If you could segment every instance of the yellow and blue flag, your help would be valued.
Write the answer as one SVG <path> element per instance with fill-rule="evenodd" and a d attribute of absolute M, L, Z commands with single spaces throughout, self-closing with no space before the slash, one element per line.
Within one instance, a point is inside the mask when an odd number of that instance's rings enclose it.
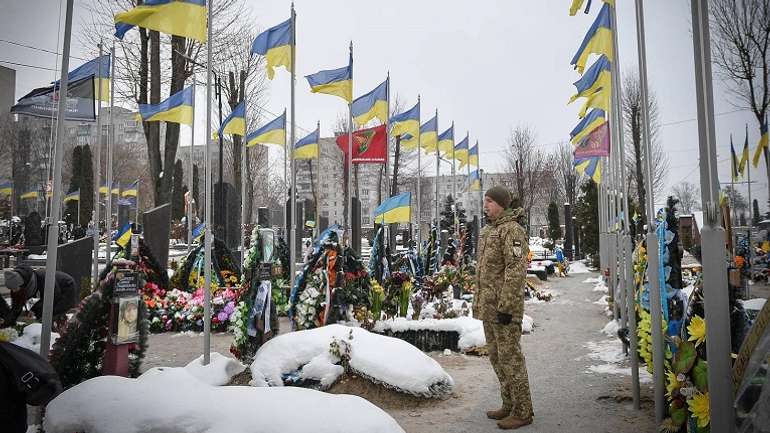
<path fill-rule="evenodd" d="M 273 144 L 285 146 L 286 142 L 286 111 L 284 110 L 283 114 L 254 131 L 248 134 L 245 139 L 247 148 L 258 144 Z"/>
<path fill-rule="evenodd" d="M 400 136 L 400 142 L 401 151 L 412 151 L 417 148 L 418 140 L 412 134 L 408 132 Z"/>
<path fill-rule="evenodd" d="M 20 199 L 25 200 L 31 199 L 35 199 L 39 198 L 40 194 L 37 190 L 33 190 L 20 195 Z"/>
<path fill-rule="evenodd" d="M 592 54 L 604 54 L 611 62 L 613 59 L 613 41 L 610 12 L 610 5 L 604 4 L 595 20 L 589 29 L 585 37 L 578 50 L 571 60 L 571 64 L 577 69 L 578 73 L 582 74 L 589 57 Z"/>
<path fill-rule="evenodd" d="M 122 39 L 127 31 L 136 26 L 168 34 L 194 39 L 201 42 L 207 42 L 207 9 L 205 0 L 146 0 L 141 4 L 131 9 L 117 14 L 114 17 L 116 31 L 115 36 Z"/>
<path fill-rule="evenodd" d="M 363 125 L 375 118 L 379 119 L 382 123 L 386 123 L 388 118 L 388 96 L 389 78 L 368 93 L 357 98 L 352 103 L 351 109 L 353 118 L 358 125 Z"/>
<path fill-rule="evenodd" d="M 570 103 L 581 97 L 588 97 L 603 88 L 611 88 L 611 64 L 605 55 L 601 55 L 599 59 L 592 64 L 585 72 L 580 79 L 573 83 L 576 88 L 577 93 L 571 97 L 568 103 Z"/>
<path fill-rule="evenodd" d="M 423 148 L 426 152 L 437 152 L 438 142 L 437 114 L 433 118 L 424 123 L 420 128 L 420 143 Z"/>
<path fill-rule="evenodd" d="M 572 0 L 572 3 L 570 7 L 569 15 L 572 16 L 576 15 L 577 11 L 581 8 L 585 0 Z M 584 14 L 589 12 L 592 1 L 588 0 Z M 602 0 L 606 3 L 614 7 L 615 0 Z"/>
<path fill-rule="evenodd" d="M 731 133 L 730 139 L 731 161 L 731 176 L 733 181 L 737 180 L 739 175 L 738 164 L 739 166 L 737 155 L 736 155 L 733 143 L 732 135 Z"/>
<path fill-rule="evenodd" d="M 609 87 L 607 88 L 603 88 L 587 97 L 586 101 L 582 107 L 578 115 L 581 119 L 585 117 L 588 110 L 594 108 L 600 109 L 605 111 L 609 111 L 610 105 L 610 101 L 611 91 Z"/>
<path fill-rule="evenodd" d="M 109 53 L 83 64 L 68 73 L 68 82 L 78 81 L 93 76 L 94 78 L 94 99 L 109 102 L 110 92 L 110 67 L 111 61 Z M 58 80 L 53 83 L 58 86 Z"/>
<path fill-rule="evenodd" d="M 0 184 L 0 194 L 7 195 L 11 195 L 13 191 L 13 181 L 8 180 L 10 181 L 5 181 L 1 183 Z"/>
<path fill-rule="evenodd" d="M 118 245 L 125 248 L 126 244 L 130 241 L 132 235 L 131 224 L 127 222 L 121 229 L 116 232 L 112 239 Z"/>
<path fill-rule="evenodd" d="M 139 104 L 139 114 L 143 122 L 161 121 L 190 125 L 193 123 L 193 113 L 194 95 L 192 86 L 188 86 L 182 90 L 172 95 L 168 98 L 158 104 Z"/>
<path fill-rule="evenodd" d="M 323 70 L 313 74 L 306 76 L 312 93 L 321 93 L 333 95 L 340 97 L 348 102 L 352 102 L 352 54 L 348 65 L 341 68 L 330 70 Z"/>
<path fill-rule="evenodd" d="M 205 223 L 202 223 L 198 225 L 199 226 L 193 228 L 192 233 L 192 240 L 196 242 L 199 238 L 205 234 Z"/>
<path fill-rule="evenodd" d="M 570 133 L 571 139 L 571 143 L 577 145 L 595 129 L 603 124 L 606 120 L 605 115 L 606 117 L 605 111 L 600 109 L 594 109 L 584 117 Z"/>
<path fill-rule="evenodd" d="M 469 136 L 467 133 L 466 137 L 454 146 L 454 158 L 460 162 L 460 168 L 462 168 L 468 164 L 469 156 Z"/>
<path fill-rule="evenodd" d="M 382 202 L 374 211 L 374 217 L 375 223 L 383 224 L 400 223 L 409 223 L 411 220 L 411 192 L 405 192 L 389 198 Z"/>
<path fill-rule="evenodd" d="M 138 189 L 139 181 L 138 179 L 135 181 L 122 192 L 121 196 L 124 197 L 137 197 L 138 193 Z M 115 190 L 113 190 L 113 195 L 115 192 Z"/>
<path fill-rule="evenodd" d="M 576 158 L 573 163 L 573 165 L 577 172 L 590 178 L 597 184 L 601 183 L 602 170 L 601 165 L 602 167 L 601 157 L 592 157 L 588 158 Z"/>
<path fill-rule="evenodd" d="M 768 151 L 768 129 L 767 118 L 760 128 L 761 135 L 759 143 L 757 148 L 754 153 L 752 163 L 756 168 L 763 150 L 766 152 Z"/>
<path fill-rule="evenodd" d="M 268 79 L 273 80 L 275 72 L 273 69 L 279 66 L 284 66 L 288 72 L 292 72 L 292 52 L 293 30 L 292 19 L 290 18 L 284 22 L 268 29 L 257 36 L 251 46 L 251 54 L 258 54 L 266 57 L 266 68 Z"/>
<path fill-rule="evenodd" d="M 119 195 L 119 192 L 120 188 L 119 183 L 115 182 L 113 185 L 112 190 L 112 194 L 115 195 Z M 99 191 L 100 194 L 105 195 L 107 194 L 107 186 L 105 182 L 102 182 Z"/>
<path fill-rule="evenodd" d="M 320 126 L 319 124 L 316 130 L 307 136 L 301 139 L 295 144 L 293 152 L 293 159 L 313 159 L 318 158 L 319 154 Z"/>
<path fill-rule="evenodd" d="M 438 142 L 437 146 L 440 151 L 443 152 L 444 156 L 448 156 L 449 154 L 453 153 L 454 141 L 454 123 L 449 128 L 438 136 Z"/>
<path fill-rule="evenodd" d="M 221 135 L 227 134 L 244 136 L 246 135 L 245 131 L 246 127 L 245 120 L 245 101 L 241 101 L 231 112 L 225 119 L 220 126 L 217 134 Z"/>
<path fill-rule="evenodd" d="M 469 191 L 480 191 L 481 189 L 481 181 L 478 168 L 470 173 L 469 182 Z"/>
<path fill-rule="evenodd" d="M 748 125 L 746 125 L 746 133 L 745 138 L 744 145 L 741 158 L 739 164 L 738 170 L 741 176 L 743 176 L 744 171 L 748 164 L 749 156 L 748 128 Z"/>
<path fill-rule="evenodd" d="M 76 190 L 76 191 L 71 192 L 66 195 L 63 200 L 64 203 L 67 203 L 71 201 L 79 201 L 80 197 L 80 190 Z"/>
<path fill-rule="evenodd" d="M 410 109 L 394 116 L 390 120 L 391 130 L 390 132 L 392 136 L 402 135 L 402 144 L 404 141 L 404 135 L 408 134 L 413 138 L 417 137 L 419 132 L 420 110 L 420 102 L 418 101 L 416 105 Z"/>
<path fill-rule="evenodd" d="M 469 150 L 468 157 L 468 164 L 472 165 L 478 168 L 479 164 L 478 142 L 478 140 L 475 145 Z"/>

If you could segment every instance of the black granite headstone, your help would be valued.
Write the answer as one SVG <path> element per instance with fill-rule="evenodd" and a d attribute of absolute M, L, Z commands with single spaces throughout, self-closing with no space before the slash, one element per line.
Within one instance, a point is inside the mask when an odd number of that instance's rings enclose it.
<path fill-rule="evenodd" d="M 357 197 L 353 197 L 352 219 L 351 228 L 351 232 L 352 240 L 351 245 L 353 249 L 356 253 L 360 254 L 361 250 L 361 206 L 360 202 Z"/>
<path fill-rule="evenodd" d="M 171 205 L 167 203 L 143 213 L 142 217 L 145 242 L 160 265 L 165 267 L 168 262 L 171 213 Z"/>
<path fill-rule="evenodd" d="M 33 211 L 25 218 L 24 225 L 25 246 L 29 247 L 43 245 L 43 234 L 40 215 L 35 211 Z"/>
<path fill-rule="evenodd" d="M 133 219 L 131 213 L 131 206 L 127 205 L 118 205 L 118 227 L 123 227 L 127 224 Z"/>
<path fill-rule="evenodd" d="M 329 227 L 329 218 L 325 216 L 320 216 L 319 219 L 319 233 L 323 232 L 325 230 Z"/>
<path fill-rule="evenodd" d="M 224 187 L 218 183 L 214 186 L 214 205 L 213 212 L 214 230 L 216 237 L 224 241 L 228 248 L 232 251 L 236 251 L 240 244 L 240 219 L 241 215 L 240 208 L 240 194 L 232 184 L 228 183 L 224 183 Z"/>
<path fill-rule="evenodd" d="M 259 207 L 257 213 L 258 215 L 257 222 L 260 227 L 270 228 L 270 213 L 268 207 Z"/>
<path fill-rule="evenodd" d="M 69 274 L 74 280 L 79 293 L 82 288 L 83 279 L 91 277 L 92 266 L 93 246 L 94 242 L 92 237 L 83 237 L 79 239 L 59 246 L 57 254 L 57 270 Z"/>

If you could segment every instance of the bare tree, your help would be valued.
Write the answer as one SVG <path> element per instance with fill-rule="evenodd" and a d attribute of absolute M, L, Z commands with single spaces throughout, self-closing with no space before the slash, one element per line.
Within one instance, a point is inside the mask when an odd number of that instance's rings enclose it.
<path fill-rule="evenodd" d="M 624 189 L 628 192 L 630 198 L 636 197 L 636 208 L 640 210 L 643 223 L 647 221 L 645 202 L 647 195 L 648 187 L 645 183 L 644 172 L 644 160 L 645 154 L 642 142 L 642 127 L 641 118 L 642 104 L 641 89 L 638 76 L 634 74 L 625 75 L 623 82 L 622 109 L 627 153 L 625 159 L 626 168 L 629 175 Z M 653 170 L 652 189 L 656 197 L 660 195 L 664 187 L 668 169 L 668 159 L 659 140 L 660 124 L 658 107 L 656 98 L 653 92 L 648 91 L 648 107 L 650 130 L 651 158 Z"/>
<path fill-rule="evenodd" d="M 506 157 L 508 168 L 507 172 L 511 174 L 511 183 L 513 187 L 514 197 L 520 199 L 527 216 L 527 226 L 530 227 L 532 208 L 538 198 L 542 196 L 544 183 L 543 176 L 546 166 L 546 155 L 535 145 L 535 134 L 531 127 L 524 125 L 519 125 L 511 130 L 506 149 Z"/>
<path fill-rule="evenodd" d="M 728 84 L 728 88 L 734 99 L 733 103 L 738 107 L 750 109 L 755 116 L 759 128 L 765 123 L 770 101 L 770 58 L 770 2 L 753 0 L 715 0 L 710 3 L 712 37 L 711 42 L 714 63 L 718 66 L 717 71 Z M 765 151 L 765 163 L 770 169 L 770 159 Z M 768 180 L 770 180 L 770 170 L 768 170 Z"/>
<path fill-rule="evenodd" d="M 580 181 L 574 167 L 574 155 L 572 145 L 566 142 L 561 142 L 555 150 L 548 157 L 547 173 L 545 175 L 549 176 L 548 182 L 551 183 L 549 197 L 549 202 L 575 204 L 577 197 L 577 191 Z"/>
<path fill-rule="evenodd" d="M 685 181 L 672 187 L 672 193 L 679 201 L 680 206 L 679 207 L 682 214 L 690 214 L 694 211 L 697 211 L 701 209 L 700 202 L 700 194 L 699 189 L 695 184 Z"/>

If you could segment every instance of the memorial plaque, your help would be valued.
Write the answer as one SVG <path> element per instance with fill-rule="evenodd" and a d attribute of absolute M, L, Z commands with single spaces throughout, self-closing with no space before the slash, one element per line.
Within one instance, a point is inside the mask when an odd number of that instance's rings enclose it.
<path fill-rule="evenodd" d="M 115 281 L 113 295 L 115 297 L 135 296 L 138 292 L 139 286 L 138 276 L 136 272 L 132 270 L 118 270 L 115 274 Z"/>
<path fill-rule="evenodd" d="M 167 203 L 143 213 L 142 217 L 144 234 L 144 239 L 146 244 L 159 264 L 165 269 L 168 263 L 171 211 L 171 205 Z"/>
<path fill-rule="evenodd" d="M 270 280 L 272 276 L 272 263 L 268 262 L 263 262 L 259 264 L 258 273 L 258 278 L 260 281 L 265 280 Z"/>

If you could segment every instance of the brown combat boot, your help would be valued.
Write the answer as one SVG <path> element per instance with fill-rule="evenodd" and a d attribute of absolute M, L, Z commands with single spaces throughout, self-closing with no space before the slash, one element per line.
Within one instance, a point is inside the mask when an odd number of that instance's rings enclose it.
<path fill-rule="evenodd" d="M 518 418 L 514 415 L 510 415 L 497 422 L 498 427 L 505 430 L 512 429 L 517 429 L 524 426 L 531 424 L 533 420 L 532 417 L 526 419 L 522 419 Z"/>
<path fill-rule="evenodd" d="M 501 409 L 492 411 L 488 411 L 486 412 L 486 416 L 490 419 L 497 420 L 501 420 L 509 416 L 510 412 L 510 409 L 502 408 Z"/>

